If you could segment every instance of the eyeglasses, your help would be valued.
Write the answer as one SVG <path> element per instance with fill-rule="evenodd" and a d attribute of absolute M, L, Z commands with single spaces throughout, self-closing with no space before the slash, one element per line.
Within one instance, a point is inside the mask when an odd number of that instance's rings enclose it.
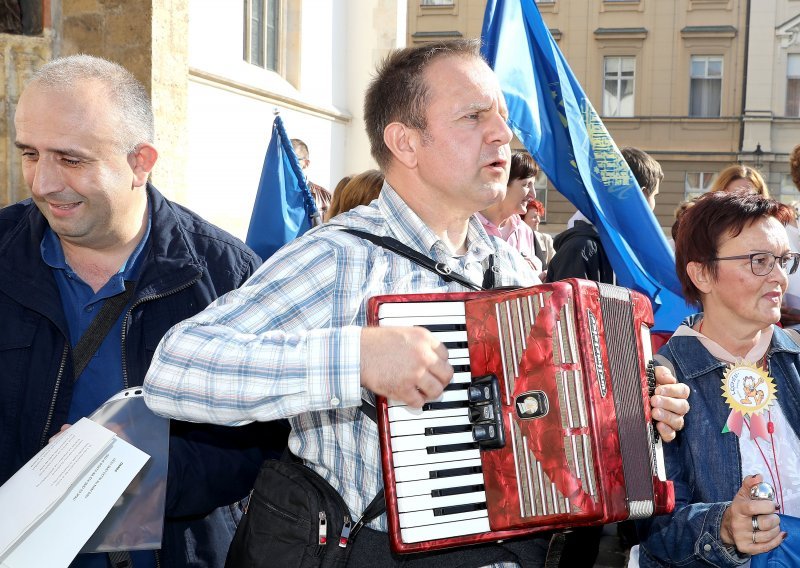
<path fill-rule="evenodd" d="M 782 268 L 787 274 L 792 274 L 796 272 L 800 263 L 800 253 L 792 252 L 787 252 L 779 256 L 772 253 L 763 252 L 744 255 L 712 258 L 713 261 L 726 260 L 742 260 L 749 259 L 752 273 L 757 276 L 765 276 L 771 273 L 775 265 L 777 260 Z"/>

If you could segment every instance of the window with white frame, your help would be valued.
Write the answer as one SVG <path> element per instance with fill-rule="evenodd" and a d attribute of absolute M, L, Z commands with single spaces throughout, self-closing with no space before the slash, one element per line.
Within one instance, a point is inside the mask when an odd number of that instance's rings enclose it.
<path fill-rule="evenodd" d="M 789 54 L 787 58 L 787 79 L 786 98 L 785 115 L 789 117 L 800 117 L 800 54 Z"/>
<path fill-rule="evenodd" d="M 720 117 L 723 64 L 723 58 L 719 56 L 692 56 L 691 61 L 691 71 L 690 102 L 689 115 L 693 117 Z"/>
<path fill-rule="evenodd" d="M 684 199 L 689 200 L 693 199 L 709 191 L 712 185 L 716 173 L 712 172 L 686 172 L 685 183 L 685 192 Z"/>
<path fill-rule="evenodd" d="M 279 71 L 279 43 L 281 0 L 244 0 L 245 31 L 244 56 L 246 61 L 257 66 L 274 71 Z"/>
<path fill-rule="evenodd" d="M 634 113 L 634 91 L 635 57 L 612 56 L 604 58 L 603 116 L 612 117 L 632 117 Z"/>

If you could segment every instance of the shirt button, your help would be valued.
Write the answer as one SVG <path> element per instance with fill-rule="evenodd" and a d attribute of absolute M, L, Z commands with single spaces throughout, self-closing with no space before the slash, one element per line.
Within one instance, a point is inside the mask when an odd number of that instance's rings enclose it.
<path fill-rule="evenodd" d="M 331 405 L 334 406 L 334 407 L 339 405 L 340 403 L 340 399 L 336 397 L 332 397 L 330 401 Z"/>
<path fill-rule="evenodd" d="M 86 308 L 86 312 L 92 312 L 93 310 L 93 306 L 87 306 Z"/>
<path fill-rule="evenodd" d="M 709 552 L 712 550 L 712 546 L 709 544 L 705 544 L 704 547 L 703 546 L 705 552 Z"/>

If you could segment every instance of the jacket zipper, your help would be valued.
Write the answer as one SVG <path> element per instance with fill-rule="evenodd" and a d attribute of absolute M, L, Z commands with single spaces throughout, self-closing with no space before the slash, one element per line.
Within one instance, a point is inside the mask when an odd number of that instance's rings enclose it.
<path fill-rule="evenodd" d="M 127 312 L 122 326 L 121 349 L 122 370 L 123 378 L 123 389 L 129 388 L 127 369 L 126 353 L 125 349 L 127 322 L 132 310 L 139 305 L 144 302 L 162 298 L 183 290 L 195 284 L 202 277 L 199 274 L 197 277 L 185 284 L 170 291 L 150 296 L 136 300 Z M 55 387 L 51 400 L 45 425 L 40 442 L 40 448 L 43 448 L 47 442 L 47 435 L 51 426 L 56 402 L 62 380 L 68 352 L 70 348 L 68 339 L 65 339 L 65 344 L 61 359 Z"/>
<path fill-rule="evenodd" d="M 126 352 L 126 346 L 127 328 L 128 320 L 134 308 L 146 302 L 163 298 L 186 289 L 190 287 L 199 281 L 202 275 L 198 274 L 194 279 L 180 286 L 169 291 L 137 299 L 128 310 L 122 323 L 121 346 L 122 376 L 123 374 L 123 388 L 129 388 Z"/>
<path fill-rule="evenodd" d="M 55 386 L 53 394 L 49 408 L 45 426 L 42 435 L 40 442 L 40 449 L 45 447 L 47 440 L 47 435 L 51 426 L 54 412 L 55 405 L 64 371 L 69 350 L 69 340 L 65 338 L 65 342 Z"/>

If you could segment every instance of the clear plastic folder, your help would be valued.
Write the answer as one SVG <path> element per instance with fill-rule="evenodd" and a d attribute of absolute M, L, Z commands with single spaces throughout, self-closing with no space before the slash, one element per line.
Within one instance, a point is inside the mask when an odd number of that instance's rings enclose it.
<path fill-rule="evenodd" d="M 125 491 L 81 551 L 82 553 L 157 549 L 161 547 L 167 481 L 169 438 L 169 420 L 154 414 L 145 404 L 141 387 L 125 389 L 107 401 L 91 415 L 90 419 L 114 432 L 119 437 L 152 457 Z"/>

